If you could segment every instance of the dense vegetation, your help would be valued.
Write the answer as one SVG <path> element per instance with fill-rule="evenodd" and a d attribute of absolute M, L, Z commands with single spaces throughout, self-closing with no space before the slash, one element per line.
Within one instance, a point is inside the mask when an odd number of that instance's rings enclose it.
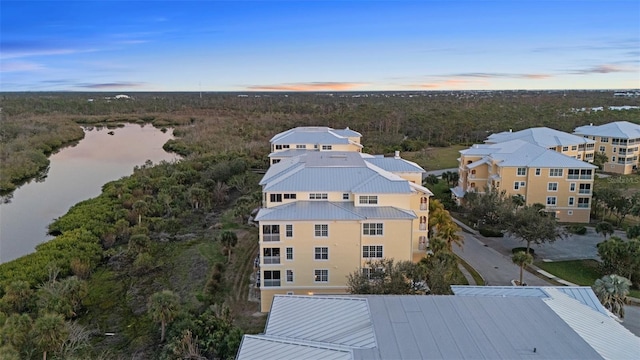
<path fill-rule="evenodd" d="M 132 99 L 115 99 L 110 94 L 54 93 L 3 94 L 0 127 L 0 177 L 3 190 L 11 190 L 17 183 L 44 173 L 47 154 L 83 136 L 79 126 L 113 126 L 125 122 L 149 122 L 158 127 L 174 125 L 176 138 L 164 147 L 185 157 L 180 163 L 146 164 L 137 168 L 132 176 L 106 184 L 99 197 L 79 203 L 49 227 L 55 239 L 38 247 L 37 252 L 0 266 L 0 358 L 37 358 L 47 353 L 50 358 L 232 358 L 242 332 L 261 332 L 261 320 L 251 316 L 258 306 L 247 302 L 249 276 L 257 249 L 257 230 L 246 225 L 249 214 L 262 198 L 257 185 L 259 170 L 267 168 L 268 139 L 276 133 L 295 126 L 324 125 L 338 128 L 349 127 L 361 132 L 367 153 L 407 152 L 406 157 L 422 163 L 430 147 L 481 141 L 489 132 L 545 125 L 570 132 L 575 126 L 619 120 L 640 121 L 640 110 L 608 111 L 606 105 L 640 105 L 640 99 L 614 97 L 612 92 L 579 92 L 356 93 L 288 94 L 203 94 L 187 93 L 167 94 L 135 93 Z M 445 248 L 457 240 L 449 234 L 454 229 L 444 225 L 438 234 Z M 605 111 L 576 111 L 572 110 L 605 105 Z M 434 259 L 433 265 L 454 263 L 449 259 Z"/>

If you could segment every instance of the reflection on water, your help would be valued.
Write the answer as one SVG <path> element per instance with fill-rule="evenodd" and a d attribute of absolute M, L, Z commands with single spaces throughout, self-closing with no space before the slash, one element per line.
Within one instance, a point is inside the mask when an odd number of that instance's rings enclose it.
<path fill-rule="evenodd" d="M 71 206 L 83 200 L 98 196 L 104 183 L 132 174 L 134 166 L 141 166 L 148 160 L 155 162 L 177 160 L 179 156 L 165 152 L 162 148 L 163 144 L 173 137 L 171 131 L 165 133 L 149 125 L 143 127 L 138 125 L 128 124 L 122 128 L 112 129 L 85 129 L 85 138 L 73 147 L 65 148 L 50 157 L 50 167 L 45 176 L 22 186 L 0 204 L 0 264 L 34 251 L 36 245 L 52 238 L 46 234 L 48 224 L 54 219 L 66 213 Z"/>

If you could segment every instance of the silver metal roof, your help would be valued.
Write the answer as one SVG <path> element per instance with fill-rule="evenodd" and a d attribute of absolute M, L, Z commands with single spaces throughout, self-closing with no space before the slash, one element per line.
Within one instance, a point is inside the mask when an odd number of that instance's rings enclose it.
<path fill-rule="evenodd" d="M 604 358 L 541 299 L 536 297 L 490 297 L 444 296 L 361 295 L 340 297 L 307 296 L 275 296 L 267 324 L 264 336 L 275 337 L 293 343 L 300 341 L 300 346 L 308 346 L 309 341 L 321 342 L 329 346 L 346 346 L 352 348 L 354 359 L 372 360 L 381 359 L 597 359 Z M 605 317 L 584 306 L 588 311 L 581 316 Z M 565 296 L 566 299 L 582 305 Z"/>
<path fill-rule="evenodd" d="M 245 335 L 242 340 L 239 351 L 236 357 L 237 360 L 248 360 L 252 359 L 271 360 L 281 360 L 288 359 L 292 360 L 307 359 L 342 360 L 353 360 L 353 351 L 349 348 L 339 347 L 321 343 L 307 342 L 296 340 L 294 342 L 279 338 L 266 336 Z"/>
<path fill-rule="evenodd" d="M 574 134 L 582 135 L 599 136 L 627 139 L 635 139 L 640 138 L 640 125 L 625 121 L 618 121 L 596 126 L 589 125 L 578 127 L 574 130 Z"/>
<path fill-rule="evenodd" d="M 546 148 L 558 146 L 567 146 L 581 144 L 595 143 L 595 141 L 593 140 L 546 127 L 536 127 L 514 132 L 510 131 L 492 134 L 484 141 L 487 143 L 498 143 L 518 139 L 526 141 Z"/>
<path fill-rule="evenodd" d="M 624 359 L 636 359 L 640 358 L 640 338 L 636 336 L 612 318 L 606 315 L 595 313 L 587 306 L 574 299 L 567 296 L 560 296 L 560 291 L 557 289 L 547 289 L 552 296 L 544 300 L 549 307 L 561 318 L 594 349 L 604 358 L 613 360 Z"/>
<path fill-rule="evenodd" d="M 297 127 L 275 135 L 270 141 L 273 144 L 343 144 L 354 143 L 349 141 L 348 137 L 361 137 L 361 134 L 349 129 L 337 130 L 327 127 Z"/>
<path fill-rule="evenodd" d="M 374 157 L 372 158 L 365 158 L 365 162 L 366 161 L 383 169 L 390 172 L 417 172 L 422 173 L 426 171 L 421 167 L 415 163 L 401 158 L 389 157 Z"/>
<path fill-rule="evenodd" d="M 270 158 L 274 157 L 283 158 L 288 158 L 298 156 L 305 154 L 309 152 L 320 151 L 317 149 L 286 149 L 288 150 L 283 150 L 270 153 L 268 156 Z"/>
<path fill-rule="evenodd" d="M 261 208 L 256 216 L 256 221 L 275 221 L 288 220 L 292 221 L 309 220 L 349 220 L 386 219 L 396 219 L 400 220 L 405 219 L 409 220 L 417 218 L 414 212 L 410 210 L 405 210 L 388 206 L 364 207 L 356 207 L 350 202 L 307 201 L 298 201 L 270 208 Z"/>
<path fill-rule="evenodd" d="M 548 290 L 553 289 L 579 302 L 604 315 L 610 314 L 602 305 L 593 291 L 591 287 L 585 286 L 560 286 L 556 287 L 544 286 L 528 286 L 524 287 L 502 286 L 476 286 L 452 285 L 451 288 L 454 294 L 458 296 L 486 296 L 509 297 L 526 297 L 551 298 L 554 293 Z"/>
<path fill-rule="evenodd" d="M 335 345 L 346 346 L 353 348 L 371 348 L 376 346 L 376 339 L 366 299 L 361 298 L 313 296 L 289 296 L 275 295 L 265 330 L 265 335 L 301 340 L 323 342 Z"/>
<path fill-rule="evenodd" d="M 555 151 L 521 140 L 518 139 L 494 144 L 477 144 L 468 149 L 459 151 L 465 155 L 488 156 L 492 159 L 498 162 L 501 167 L 517 167 L 515 166 L 546 168 L 578 168 L 593 169 L 597 168 L 595 165 L 570 157 Z"/>

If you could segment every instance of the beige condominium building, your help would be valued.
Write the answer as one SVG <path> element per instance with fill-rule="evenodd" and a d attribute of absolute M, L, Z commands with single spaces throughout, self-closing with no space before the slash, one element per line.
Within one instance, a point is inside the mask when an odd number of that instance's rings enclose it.
<path fill-rule="evenodd" d="M 460 152 L 459 165 L 459 184 L 451 190 L 460 204 L 467 192 L 505 191 L 508 196 L 521 195 L 529 205 L 536 203 L 544 204 L 547 211 L 555 216 L 562 222 L 589 222 L 594 177 L 596 166 L 589 163 L 523 140 L 518 139 L 492 144 L 478 144 Z"/>
<path fill-rule="evenodd" d="M 607 157 L 609 161 L 604 164 L 603 171 L 605 172 L 623 174 L 630 174 L 637 170 L 638 166 L 638 161 L 640 141 L 640 125 L 635 124 L 625 121 L 620 121 L 596 126 L 590 125 L 578 127 L 574 130 L 574 134 L 587 138 L 595 142 L 595 147 L 597 152 L 604 153 Z"/>
<path fill-rule="evenodd" d="M 523 140 L 563 154 L 576 159 L 590 162 L 594 161 L 595 144 L 594 140 L 545 127 L 536 127 L 515 132 L 509 131 L 499 133 L 495 133 L 489 136 L 484 142 L 488 144 L 494 144 L 517 139 Z"/>
<path fill-rule="evenodd" d="M 347 151 L 362 152 L 362 146 L 360 142 L 361 134 L 348 128 L 342 129 L 334 129 L 327 127 L 298 127 L 283 132 L 276 135 L 270 140 L 271 146 L 271 153 L 269 154 L 270 164 L 275 164 L 284 159 L 300 155 L 312 151 Z"/>
<path fill-rule="evenodd" d="M 367 262 L 384 258 L 418 261 L 425 255 L 428 245 L 427 233 L 428 203 L 431 192 L 420 184 L 424 170 L 414 163 L 402 159 L 397 152 L 395 157 L 374 156 L 362 153 L 355 151 L 311 151 L 296 156 L 286 157 L 271 166 L 260 183 L 263 189 L 263 205 L 254 219 L 259 223 L 260 256 L 258 272 L 262 312 L 268 312 L 275 294 L 305 295 L 314 294 L 345 294 L 348 275 L 356 271 L 368 272 Z M 315 140 L 310 139 L 306 144 L 318 144 Z"/>

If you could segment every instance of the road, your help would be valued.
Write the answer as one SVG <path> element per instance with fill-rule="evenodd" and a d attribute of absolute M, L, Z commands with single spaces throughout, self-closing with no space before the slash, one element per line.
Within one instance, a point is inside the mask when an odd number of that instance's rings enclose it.
<path fill-rule="evenodd" d="M 512 285 L 511 280 L 519 278 L 519 267 L 512 263 L 509 256 L 500 252 L 485 244 L 473 235 L 466 232 L 459 232 L 459 235 L 463 236 L 465 242 L 463 248 L 455 246 L 453 250 L 459 256 L 474 268 L 485 279 L 485 285 L 499 286 L 504 285 Z M 640 307 L 627 305 L 625 308 L 625 318 L 622 325 L 637 336 L 640 336 Z M 524 273 L 524 282 L 531 286 L 556 286 L 526 271 Z"/>

